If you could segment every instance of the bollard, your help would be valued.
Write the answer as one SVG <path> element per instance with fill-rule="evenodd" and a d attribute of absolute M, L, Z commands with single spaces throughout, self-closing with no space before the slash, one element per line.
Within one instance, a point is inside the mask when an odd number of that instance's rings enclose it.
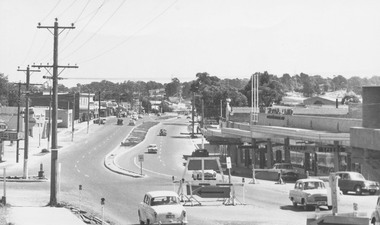
<path fill-rule="evenodd" d="M 79 213 L 81 213 L 81 210 L 82 206 L 81 208 L 82 204 L 82 185 L 79 185 Z"/>
<path fill-rule="evenodd" d="M 44 177 L 43 165 L 41 162 L 40 167 L 40 171 L 38 171 L 38 177 L 39 179 L 43 179 Z"/>
<path fill-rule="evenodd" d="M 101 202 L 102 214 L 102 223 L 101 224 L 103 225 L 104 221 L 104 212 L 105 198 L 101 198 Z"/>

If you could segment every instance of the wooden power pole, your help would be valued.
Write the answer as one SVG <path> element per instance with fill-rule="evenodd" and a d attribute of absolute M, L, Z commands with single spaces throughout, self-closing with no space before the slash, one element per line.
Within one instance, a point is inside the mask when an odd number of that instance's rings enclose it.
<path fill-rule="evenodd" d="M 51 130 L 52 128 L 51 141 L 51 174 L 50 197 L 50 201 L 49 206 L 57 206 L 57 169 L 58 151 L 57 138 L 58 104 L 58 68 L 62 68 L 63 70 L 67 68 L 78 68 L 78 66 L 69 66 L 71 65 L 63 66 L 58 66 L 58 36 L 63 30 L 68 29 L 75 29 L 74 24 L 71 24 L 71 26 L 58 26 L 58 19 L 56 18 L 53 26 L 41 26 L 40 22 L 36 28 L 45 28 L 49 30 L 53 34 L 54 38 L 53 55 L 53 65 L 33 65 L 33 67 L 44 68 L 49 71 L 47 68 L 52 68 L 53 73 L 52 75 L 53 87 L 52 110 L 52 125 Z"/>

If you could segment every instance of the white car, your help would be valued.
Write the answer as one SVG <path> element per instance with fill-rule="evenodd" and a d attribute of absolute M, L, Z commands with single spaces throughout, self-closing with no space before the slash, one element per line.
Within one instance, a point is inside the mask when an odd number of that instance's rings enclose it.
<path fill-rule="evenodd" d="M 152 191 L 145 194 L 143 201 L 139 205 L 138 209 L 138 213 L 140 224 L 188 224 L 187 217 L 185 208 L 181 205 L 178 194 L 172 191 Z"/>
<path fill-rule="evenodd" d="M 148 147 L 148 153 L 157 153 L 158 149 L 156 144 L 150 144 Z"/>
<path fill-rule="evenodd" d="M 303 206 L 305 210 L 306 210 L 312 207 L 325 206 L 329 207 L 327 208 L 332 210 L 332 205 L 330 200 L 327 194 L 328 192 L 324 182 L 319 179 L 298 179 L 295 184 L 294 189 L 289 191 L 289 198 L 292 202 L 294 207 L 297 207 L 298 204 Z"/>

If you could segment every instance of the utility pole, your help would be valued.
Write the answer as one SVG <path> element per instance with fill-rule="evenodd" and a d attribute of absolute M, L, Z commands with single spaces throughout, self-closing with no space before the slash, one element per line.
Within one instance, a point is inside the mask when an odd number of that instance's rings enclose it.
<path fill-rule="evenodd" d="M 75 128 L 74 130 L 75 115 L 76 111 L 75 109 L 76 103 L 75 105 L 76 100 L 76 96 L 75 98 L 76 93 L 74 91 L 73 103 L 72 118 L 72 141 L 71 139 L 72 143 L 74 139 L 74 134 Z"/>
<path fill-rule="evenodd" d="M 78 68 L 78 66 L 58 66 L 58 37 L 60 33 L 67 29 L 75 29 L 73 22 L 70 26 L 58 26 L 58 19 L 56 18 L 53 26 L 42 26 L 39 22 L 37 28 L 44 28 L 48 29 L 50 33 L 52 33 L 54 37 L 53 54 L 53 65 L 33 65 L 33 67 L 39 67 L 37 68 L 43 67 L 49 72 L 48 68 L 52 68 L 53 72 L 52 76 L 53 82 L 53 87 L 52 110 L 52 123 L 51 156 L 51 174 L 50 197 L 50 206 L 57 206 L 57 162 L 58 156 L 57 133 L 57 124 L 58 118 L 57 114 L 58 108 L 58 75 L 61 73 L 58 73 L 58 68 L 64 68 L 61 72 L 67 68 Z"/>
<path fill-rule="evenodd" d="M 195 106 L 195 92 L 193 92 L 192 97 L 192 129 L 191 138 L 195 138 L 194 132 L 194 128 L 195 124 L 194 122 Z"/>
<path fill-rule="evenodd" d="M 20 131 L 20 108 L 21 92 L 21 82 L 19 82 L 18 85 L 18 99 L 17 103 L 18 107 L 17 116 L 17 133 L 21 132 Z M 19 161 L 19 139 L 17 139 L 16 144 L 16 163 L 20 162 Z"/>
<path fill-rule="evenodd" d="M 89 128 L 90 114 L 90 93 L 88 93 L 88 99 L 87 114 L 87 135 L 89 132 Z"/>
<path fill-rule="evenodd" d="M 98 94 L 99 92 L 99 96 L 98 103 L 99 104 L 98 111 L 98 115 L 99 113 L 98 118 L 99 116 L 98 121 L 99 121 L 99 125 L 101 125 L 100 120 L 101 106 L 101 101 L 100 96 L 101 92 L 99 90 Z"/>
<path fill-rule="evenodd" d="M 30 78 L 31 72 L 40 72 L 40 70 L 31 70 L 29 66 L 29 64 L 25 70 L 21 70 L 19 67 L 17 71 L 27 72 L 26 73 L 26 91 L 25 95 L 26 101 L 24 117 L 25 124 L 24 139 L 24 157 L 23 174 L 23 178 L 26 179 L 28 178 L 28 158 L 29 138 L 29 92 Z"/>

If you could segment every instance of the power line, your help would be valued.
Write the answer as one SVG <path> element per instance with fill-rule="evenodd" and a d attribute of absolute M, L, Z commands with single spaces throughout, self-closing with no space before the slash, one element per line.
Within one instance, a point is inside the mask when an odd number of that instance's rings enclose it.
<path fill-rule="evenodd" d="M 166 8 L 160 13 L 152 19 L 142 27 L 124 40 L 110 48 L 95 56 L 84 60 L 79 62 L 84 63 L 93 60 L 102 56 L 112 51 L 118 47 L 124 44 L 137 34 L 146 28 L 156 20 L 163 15 L 172 7 L 179 1 L 177 0 L 176 0 Z"/>
<path fill-rule="evenodd" d="M 75 2 L 78 2 L 75 0 L 73 0 L 70 5 L 63 10 L 58 16 L 59 19 L 67 10 L 73 6 Z"/>
<path fill-rule="evenodd" d="M 58 2 L 56 4 L 50 11 L 41 21 L 42 22 L 54 11 L 59 4 L 60 4 L 61 0 L 58 0 Z"/>
<path fill-rule="evenodd" d="M 62 52 L 63 52 L 78 38 L 82 33 L 85 29 L 92 21 L 104 4 L 105 2 L 104 0 L 103 2 L 97 9 L 94 15 L 93 14 L 89 21 L 87 21 L 87 23 L 85 25 L 77 34 L 70 42 L 69 44 L 64 47 L 61 51 Z"/>
<path fill-rule="evenodd" d="M 110 20 L 117 12 L 122 6 L 126 1 L 124 0 L 122 0 L 121 4 L 116 8 L 116 9 L 100 27 L 96 30 L 94 34 L 92 35 L 85 41 L 75 50 L 70 53 L 63 58 L 64 59 L 80 50 L 82 47 L 89 43 L 89 41 L 95 37 L 99 32 Z"/>

